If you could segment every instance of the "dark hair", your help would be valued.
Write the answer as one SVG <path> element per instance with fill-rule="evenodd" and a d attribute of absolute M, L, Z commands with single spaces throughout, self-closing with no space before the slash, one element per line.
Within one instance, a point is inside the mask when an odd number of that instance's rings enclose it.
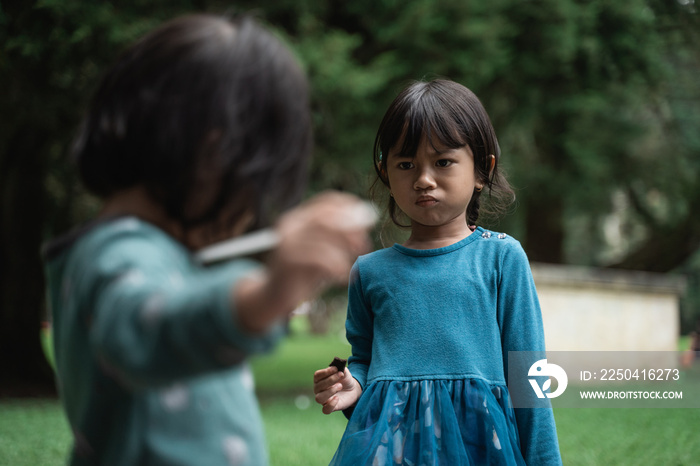
<path fill-rule="evenodd" d="M 91 103 L 75 143 L 74 154 L 82 180 L 88 190 L 103 198 L 127 188 L 143 185 L 169 216 L 186 228 L 211 223 L 225 212 L 229 226 L 239 214 L 252 213 L 258 226 L 299 200 L 306 183 L 307 160 L 311 149 L 311 129 L 307 79 L 287 46 L 252 19 L 244 16 L 230 19 L 211 15 L 190 15 L 170 21 L 145 36 L 125 51 L 103 79 Z"/>
<path fill-rule="evenodd" d="M 475 177 L 488 187 L 489 196 L 500 199 L 503 207 L 514 200 L 514 193 L 504 176 L 499 171 L 500 150 L 494 130 L 487 113 L 476 95 L 466 87 L 453 81 L 440 79 L 425 82 L 412 82 L 391 103 L 381 122 L 375 139 L 373 152 L 374 166 L 379 180 L 388 187 L 388 178 L 382 162 L 382 156 L 387 157 L 391 149 L 401 142 L 400 153 L 414 157 L 423 137 L 437 150 L 436 143 L 451 149 L 469 146 L 474 156 Z M 479 216 L 481 192 L 475 190 L 467 209 L 467 223 L 474 226 Z M 398 207 L 393 198 L 389 196 L 388 209 L 392 221 L 401 227 Z M 491 172 L 491 154 L 496 158 Z"/>

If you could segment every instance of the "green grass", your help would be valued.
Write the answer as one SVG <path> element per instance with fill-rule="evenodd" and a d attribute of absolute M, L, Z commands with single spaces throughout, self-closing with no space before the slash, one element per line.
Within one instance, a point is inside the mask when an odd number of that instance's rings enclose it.
<path fill-rule="evenodd" d="M 568 466 L 627 465 L 697 465 L 700 450 L 697 429 L 700 424 L 700 410 L 696 409 L 580 409 L 570 408 L 555 410 L 555 416 L 563 463 Z"/>
<path fill-rule="evenodd" d="M 0 465 L 27 466 L 47 466 L 64 464 L 71 440 L 70 430 L 57 400 L 46 400 L 29 399 L 25 400 L 0 400 Z"/>
<path fill-rule="evenodd" d="M 326 417 L 313 400 L 312 377 L 315 370 L 326 366 L 334 356 L 347 356 L 350 348 L 337 331 L 327 336 L 311 336 L 301 320 L 295 319 L 291 335 L 273 355 L 254 359 L 253 366 L 268 442 L 272 466 L 311 466 L 328 464 L 345 427 L 345 419 L 339 412 Z M 619 465 L 693 465 L 700 457 L 700 442 L 697 431 L 700 424 L 700 409 L 599 409 L 557 408 L 555 414 L 563 462 L 568 466 Z M 70 442 L 70 432 L 57 400 L 0 400 L 0 465 L 27 466 L 64 465 Z"/>
<path fill-rule="evenodd" d="M 317 370 L 327 366 L 332 361 L 334 356 L 347 358 L 351 352 L 350 347 L 343 336 L 337 331 L 326 335 L 312 335 L 308 332 L 304 319 L 296 318 L 293 323 L 289 337 L 283 341 L 274 354 L 255 358 L 252 364 L 255 375 L 257 391 L 260 396 L 273 396 L 307 394 L 312 393 L 313 373 Z"/>
<path fill-rule="evenodd" d="M 327 466 L 333 455 L 344 430 L 346 423 L 345 417 L 340 413 L 335 413 L 331 415 L 322 415 L 319 405 L 310 400 L 311 404 L 307 409 L 297 407 L 293 398 L 266 399 L 262 405 L 262 412 L 266 427 L 266 432 L 271 465 L 278 466 Z"/>
<path fill-rule="evenodd" d="M 322 415 L 320 405 L 315 404 L 312 385 L 314 371 L 327 366 L 335 356 L 347 358 L 351 348 L 337 329 L 327 335 L 310 335 L 305 319 L 293 319 L 290 336 L 285 340 L 274 354 L 254 359 L 252 364 L 256 382 L 256 386 L 266 430 L 271 465 L 326 466 L 331 459 L 346 425 L 346 418 L 340 413 Z"/>

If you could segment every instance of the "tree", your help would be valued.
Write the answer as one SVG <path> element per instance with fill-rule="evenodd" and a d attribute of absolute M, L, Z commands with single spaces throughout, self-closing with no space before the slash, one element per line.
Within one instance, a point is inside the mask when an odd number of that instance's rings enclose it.
<path fill-rule="evenodd" d="M 533 260 L 612 266 L 657 271 L 675 270 L 700 244 L 700 219 L 693 215 L 700 201 L 700 185 L 695 181 L 700 171 L 699 96 L 698 16 L 693 2 L 577 0 L 462 0 L 284 1 L 267 2 L 241 0 L 236 9 L 257 11 L 297 52 L 311 79 L 316 144 L 310 190 L 332 187 L 364 194 L 372 177 L 371 150 L 376 128 L 388 104 L 408 80 L 442 76 L 462 82 L 477 93 L 490 113 L 501 142 L 504 164 L 520 198 L 513 214 L 495 226 L 516 234 Z M 4 110 L 0 130 L 0 358 L 4 377 L 50 383 L 51 375 L 42 358 L 38 337 L 43 305 L 43 279 L 39 250 L 41 242 L 88 218 L 96 203 L 79 188 L 66 157 L 84 105 L 102 70 L 126 44 L 162 20 L 183 12 L 227 10 L 229 3 L 210 1 L 97 2 L 70 0 L 37 0 L 29 2 L 5 2 L 0 9 L 0 106 Z M 609 236 L 609 218 L 618 218 L 615 238 Z"/>
<path fill-rule="evenodd" d="M 230 8 L 227 3 L 218 1 L 186 1 L 120 2 L 118 7 L 109 2 L 83 2 L 76 0 L 38 0 L 3 4 L 0 9 L 0 85 L 5 91 L 0 94 L 0 107 L 4 110 L 0 133 L 0 285 L 0 365 L 3 369 L 3 383 L 0 389 L 5 393 L 24 393 L 52 388 L 53 377 L 42 353 L 39 339 L 40 321 L 46 318 L 44 306 L 44 280 L 40 252 L 41 243 L 94 215 L 97 203 L 79 187 L 68 157 L 72 138 L 88 98 L 105 68 L 126 45 L 164 20 L 186 12 L 207 11 L 223 12 Z M 342 53 L 349 49 L 345 34 L 340 32 L 320 42 L 318 46 L 331 53 Z M 312 21 L 313 17 L 296 10 L 296 2 L 269 10 L 285 16 L 291 11 L 293 20 L 286 25 L 291 28 L 299 21 Z M 319 108 L 329 108 L 323 87 L 314 100 Z M 322 74 L 332 78 L 338 72 L 324 68 Z M 280 34 L 289 38 L 289 34 L 280 30 Z"/>
<path fill-rule="evenodd" d="M 697 46 L 700 42 L 700 18 L 693 2 L 659 2 L 651 3 L 658 18 L 659 29 L 664 32 L 663 64 L 667 78 L 663 83 L 655 112 L 644 115 L 655 122 L 651 131 L 641 138 L 634 147 L 648 162 L 645 171 L 639 173 L 637 178 L 628 180 L 625 189 L 626 198 L 633 212 L 630 224 L 635 220 L 645 226 L 645 234 L 610 266 L 620 268 L 667 272 L 684 265 L 690 256 L 700 248 L 700 220 L 695 213 L 700 206 L 700 186 L 697 181 L 700 170 L 700 139 L 696 133 L 700 122 L 700 84 L 696 78 L 700 65 L 700 56 Z"/>
<path fill-rule="evenodd" d="M 316 186 L 336 186 L 361 192 L 357 172 L 371 176 L 370 152 L 376 126 L 390 100 L 408 80 L 442 75 L 467 84 L 482 98 L 497 128 L 507 169 L 518 192 L 519 202 L 514 215 L 505 221 L 505 228 L 516 232 L 532 260 L 632 267 L 658 271 L 669 270 L 700 245 L 693 235 L 685 235 L 684 246 L 672 254 L 658 247 L 650 250 L 645 244 L 659 244 L 651 223 L 655 193 L 662 192 L 667 204 L 685 206 L 668 214 L 678 226 L 674 231 L 700 231 L 687 212 L 693 189 L 678 189 L 675 181 L 679 173 L 689 178 L 696 172 L 692 161 L 697 152 L 690 132 L 679 127 L 692 127 L 698 120 L 678 98 L 677 81 L 683 80 L 685 94 L 699 93 L 694 72 L 698 69 L 696 50 L 698 18 L 690 3 L 637 0 L 626 2 L 563 0 L 497 0 L 489 2 L 450 0 L 439 2 L 415 0 L 405 2 L 359 0 L 342 3 L 332 2 L 300 3 L 263 11 L 271 23 L 283 25 L 310 71 L 317 111 L 317 162 L 312 179 Z M 635 234 L 623 232 L 625 244 L 616 255 L 607 250 L 602 226 L 611 214 L 619 215 L 613 201 L 621 196 L 628 207 L 623 224 Z M 681 164 L 663 164 L 658 152 L 673 144 Z M 623 255 L 639 247 L 635 262 L 624 261 Z"/>
<path fill-rule="evenodd" d="M 80 218 L 84 219 L 91 203 L 76 186 L 75 178 L 66 160 L 68 149 L 87 97 L 102 69 L 124 45 L 166 17 L 192 7 L 189 3 L 167 2 L 151 2 L 148 7 L 117 8 L 107 2 L 52 1 L 51 0 L 5 4 L 0 11 L 0 42 L 2 46 L 0 66 L 0 107 L 4 110 L 0 133 L 0 294 L 0 365 L 3 369 L 3 390 L 12 390 L 17 383 L 22 391 L 51 386 L 52 374 L 43 356 L 39 342 L 40 321 L 44 317 L 44 284 L 39 245 L 55 232 L 65 231 Z"/>

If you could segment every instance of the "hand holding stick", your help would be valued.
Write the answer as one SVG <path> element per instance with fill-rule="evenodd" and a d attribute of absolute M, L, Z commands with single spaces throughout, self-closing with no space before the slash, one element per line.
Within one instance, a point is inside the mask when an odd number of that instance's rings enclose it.
<path fill-rule="evenodd" d="M 203 264 L 208 264 L 239 257 L 248 256 L 273 249 L 280 243 L 280 236 L 274 228 L 266 228 L 248 234 L 214 244 L 198 251 L 195 256 L 198 261 Z M 377 220 L 377 216 L 372 205 L 365 201 L 349 208 L 338 225 L 339 229 L 361 229 L 373 227 Z"/>
<path fill-rule="evenodd" d="M 235 306 L 240 320 L 250 330 L 261 331 L 278 318 L 289 313 L 302 302 L 313 298 L 330 285 L 347 283 L 350 269 L 358 255 L 370 251 L 368 232 L 377 220 L 373 207 L 352 195 L 335 192 L 328 192 L 318 195 L 282 216 L 273 230 L 265 230 L 204 249 L 197 256 L 202 262 L 207 263 L 273 248 L 262 274 L 240 281 L 234 293 Z"/>

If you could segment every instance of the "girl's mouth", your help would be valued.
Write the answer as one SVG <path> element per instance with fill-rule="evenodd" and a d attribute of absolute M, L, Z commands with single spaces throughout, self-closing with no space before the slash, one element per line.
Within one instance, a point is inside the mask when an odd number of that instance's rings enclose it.
<path fill-rule="evenodd" d="M 438 202 L 437 199 L 431 196 L 421 196 L 416 200 L 415 204 L 419 206 L 430 206 L 435 204 Z"/>

